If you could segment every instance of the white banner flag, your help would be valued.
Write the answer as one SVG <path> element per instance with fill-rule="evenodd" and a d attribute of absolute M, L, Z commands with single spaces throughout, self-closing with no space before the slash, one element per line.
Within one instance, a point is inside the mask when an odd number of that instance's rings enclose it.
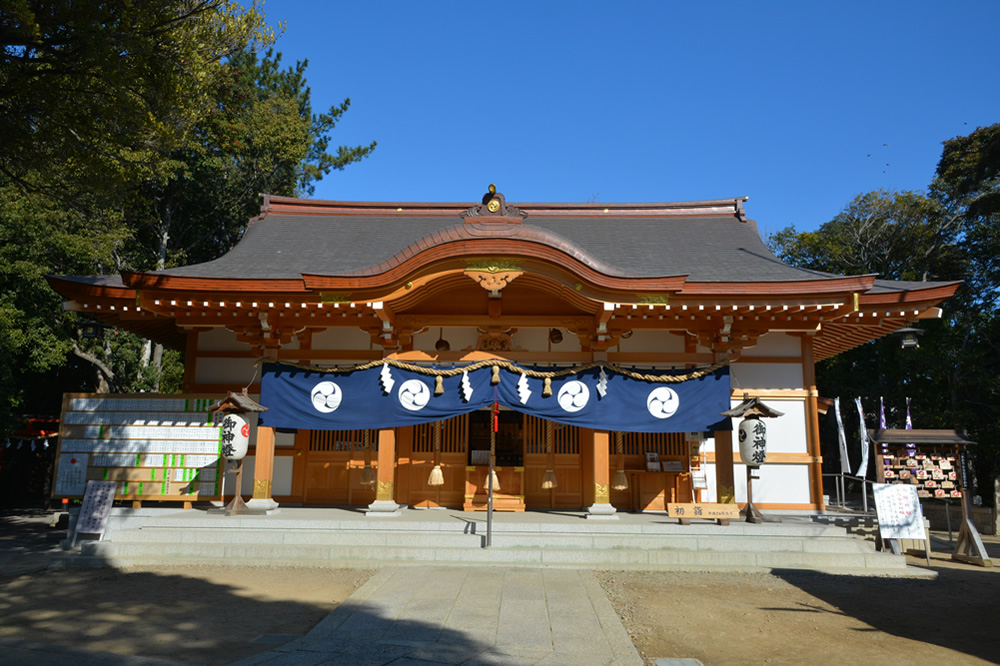
<path fill-rule="evenodd" d="M 864 414 L 860 398 L 855 398 L 856 405 L 858 410 L 860 422 L 859 433 L 861 439 L 862 457 L 862 461 L 855 476 L 861 477 L 862 479 L 866 478 L 867 473 L 869 450 L 868 434 L 865 422 Z"/>
<path fill-rule="evenodd" d="M 841 470 L 841 474 L 850 474 L 850 468 L 848 451 L 845 434 L 840 411 L 840 406 L 839 397 L 835 397 L 835 413 L 838 430 Z"/>

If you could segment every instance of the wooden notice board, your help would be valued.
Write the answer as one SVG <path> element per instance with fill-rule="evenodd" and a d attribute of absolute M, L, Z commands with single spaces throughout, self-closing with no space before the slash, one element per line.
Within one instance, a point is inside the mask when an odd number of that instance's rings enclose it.
<path fill-rule="evenodd" d="M 102 538 L 107 526 L 108 519 L 116 490 L 116 482 L 89 480 L 87 485 L 83 502 L 80 510 L 71 542 L 71 546 L 75 547 L 77 540 L 81 534 L 97 535 L 99 539 Z"/>
<path fill-rule="evenodd" d="M 162 394 L 95 394 L 73 393 L 64 395 L 53 497 L 83 497 L 88 480 L 117 482 L 115 499 L 178 501 L 210 500 L 220 498 L 223 470 L 221 416 L 210 411 L 220 396 L 205 394 L 166 395 Z"/>

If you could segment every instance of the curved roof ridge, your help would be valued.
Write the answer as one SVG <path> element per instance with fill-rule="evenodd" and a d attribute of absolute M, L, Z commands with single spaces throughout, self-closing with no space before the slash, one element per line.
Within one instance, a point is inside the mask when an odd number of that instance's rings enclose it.
<path fill-rule="evenodd" d="M 744 215 L 743 204 L 749 197 L 730 197 L 732 198 L 671 202 L 541 202 L 510 203 L 524 212 L 542 214 L 557 214 L 565 212 L 607 214 L 653 214 L 662 215 L 725 214 Z M 292 214 L 327 214 L 334 215 L 340 213 L 363 214 L 400 214 L 405 215 L 460 212 L 477 205 L 477 202 L 398 202 L 304 199 L 271 195 L 266 195 L 261 210 L 262 216 L 269 213 Z"/>
<path fill-rule="evenodd" d="M 598 272 L 610 276 L 627 278 L 636 276 L 632 273 L 604 262 L 575 243 L 556 233 L 544 228 L 520 223 L 479 221 L 461 223 L 447 228 L 435 231 L 411 243 L 389 259 L 374 265 L 339 274 L 352 277 L 369 276 L 384 273 L 415 257 L 436 247 L 455 242 L 488 238 L 509 240 L 541 244 L 563 253 Z M 310 273 L 314 275 L 324 275 L 324 273 Z M 329 273 L 325 275 L 333 276 L 337 273 Z M 662 277 L 669 277 L 666 273 Z"/>

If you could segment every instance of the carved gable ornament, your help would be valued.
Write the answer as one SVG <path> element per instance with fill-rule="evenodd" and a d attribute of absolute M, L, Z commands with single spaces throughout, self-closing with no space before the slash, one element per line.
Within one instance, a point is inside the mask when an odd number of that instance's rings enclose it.
<path fill-rule="evenodd" d="M 474 262 L 470 261 L 464 272 L 469 277 L 475 281 L 488 291 L 492 293 L 498 292 L 517 277 L 523 274 L 523 269 L 512 261 L 503 259 L 488 259 Z"/>
<path fill-rule="evenodd" d="M 471 207 L 461 214 L 466 223 L 500 222 L 520 224 L 528 214 L 515 207 L 507 205 L 503 194 L 496 191 L 496 186 L 490 183 L 488 192 L 482 196 L 482 204 Z"/>

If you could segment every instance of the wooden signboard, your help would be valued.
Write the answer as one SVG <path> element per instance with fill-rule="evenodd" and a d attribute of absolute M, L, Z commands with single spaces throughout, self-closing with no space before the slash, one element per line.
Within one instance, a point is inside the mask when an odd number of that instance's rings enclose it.
<path fill-rule="evenodd" d="M 87 482 L 84 498 L 77 520 L 72 540 L 70 545 L 75 546 L 78 538 L 81 534 L 96 535 L 101 538 L 106 529 L 107 522 L 116 492 L 116 483 L 109 481 L 96 481 L 92 480 Z"/>
<path fill-rule="evenodd" d="M 117 482 L 115 499 L 181 501 L 216 499 L 220 498 L 223 470 L 221 416 L 209 411 L 220 396 L 200 394 L 188 395 L 138 394 L 66 394 L 64 398 L 53 497 L 82 497 L 89 480 Z"/>
<path fill-rule="evenodd" d="M 667 503 L 667 517 L 679 519 L 680 524 L 689 524 L 691 519 L 710 520 L 717 520 L 722 525 L 727 525 L 729 520 L 738 520 L 740 516 L 738 504 L 709 503 Z"/>
<path fill-rule="evenodd" d="M 914 486 L 901 484 L 881 484 L 875 483 L 873 488 L 880 533 L 884 539 L 914 539 L 923 540 L 925 536 L 924 525 L 917 490 Z"/>

